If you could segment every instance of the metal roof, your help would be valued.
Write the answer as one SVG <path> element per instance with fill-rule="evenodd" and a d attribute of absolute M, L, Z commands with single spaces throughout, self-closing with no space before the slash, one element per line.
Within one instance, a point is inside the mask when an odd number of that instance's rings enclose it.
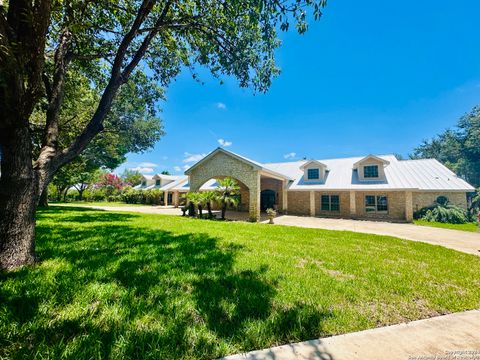
<path fill-rule="evenodd" d="M 474 191 L 473 187 L 435 159 L 409 160 L 397 160 L 394 155 L 385 155 L 376 157 L 390 163 L 384 167 L 385 179 L 376 181 L 359 179 L 357 171 L 353 166 L 366 157 L 358 157 L 322 160 L 316 160 L 328 166 L 325 180 L 316 182 L 304 181 L 304 173 L 300 168 L 306 161 L 302 161 L 279 163 L 267 163 L 265 166 L 294 179 L 289 186 L 289 190 L 327 190 L 331 189 L 340 190 L 403 190 L 446 191 Z"/>

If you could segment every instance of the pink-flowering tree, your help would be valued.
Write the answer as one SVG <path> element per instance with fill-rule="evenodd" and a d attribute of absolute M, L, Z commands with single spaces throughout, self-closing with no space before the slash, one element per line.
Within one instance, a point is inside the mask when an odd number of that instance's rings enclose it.
<path fill-rule="evenodd" d="M 101 188 L 105 190 L 107 196 L 111 196 L 115 191 L 121 191 L 125 185 L 123 181 L 120 177 L 116 175 L 111 173 L 107 173 L 107 174 L 102 175 L 99 181 L 96 185 L 95 187 L 97 188 Z"/>

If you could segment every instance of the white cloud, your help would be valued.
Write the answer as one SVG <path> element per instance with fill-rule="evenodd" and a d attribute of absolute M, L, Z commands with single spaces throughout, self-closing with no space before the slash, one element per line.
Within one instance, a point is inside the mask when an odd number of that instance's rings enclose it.
<path fill-rule="evenodd" d="M 182 171 L 181 167 L 179 166 L 174 166 L 174 171 L 178 172 Z"/>
<path fill-rule="evenodd" d="M 186 170 L 191 167 L 190 166 L 190 165 L 185 165 L 184 164 L 183 169 Z"/>
<path fill-rule="evenodd" d="M 228 147 L 232 145 L 233 143 L 229 141 L 227 141 L 224 139 L 221 138 L 217 140 L 220 146 L 224 147 Z"/>
<path fill-rule="evenodd" d="M 154 168 L 159 166 L 158 164 L 150 162 L 142 162 L 137 165 L 140 167 L 149 167 Z"/>
<path fill-rule="evenodd" d="M 184 154 L 185 159 L 184 157 L 183 162 L 186 163 L 192 163 L 197 162 L 205 157 L 207 154 L 204 153 L 200 154 L 193 154 L 186 152 Z"/>
<path fill-rule="evenodd" d="M 284 154 L 284 158 L 287 159 L 293 159 L 295 158 L 297 154 L 294 152 L 289 152 L 291 153 Z"/>
<path fill-rule="evenodd" d="M 225 110 L 226 108 L 226 104 L 221 102 L 217 102 L 219 103 L 216 103 L 216 107 L 219 109 Z"/>
<path fill-rule="evenodd" d="M 139 173 L 152 173 L 154 172 L 154 168 L 150 167 L 143 167 L 139 166 L 134 168 L 129 168 L 129 170 L 141 172 Z"/>

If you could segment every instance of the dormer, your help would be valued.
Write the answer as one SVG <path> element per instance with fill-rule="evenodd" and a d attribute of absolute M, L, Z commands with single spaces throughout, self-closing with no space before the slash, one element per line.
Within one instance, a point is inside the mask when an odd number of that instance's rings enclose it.
<path fill-rule="evenodd" d="M 322 182 L 325 180 L 327 169 L 326 165 L 318 161 L 314 160 L 310 160 L 301 165 L 300 169 L 304 171 L 304 175 L 303 178 L 305 182 Z"/>
<path fill-rule="evenodd" d="M 368 155 L 368 156 L 360 160 L 353 164 L 353 169 L 357 171 L 359 180 L 364 181 L 381 181 L 385 180 L 385 175 L 384 168 L 389 165 L 390 162 L 379 157 L 372 155 Z"/>
<path fill-rule="evenodd" d="M 142 187 L 146 187 L 150 186 L 154 184 L 154 180 L 152 176 L 150 175 L 144 175 L 146 174 L 142 175 L 141 186 Z"/>

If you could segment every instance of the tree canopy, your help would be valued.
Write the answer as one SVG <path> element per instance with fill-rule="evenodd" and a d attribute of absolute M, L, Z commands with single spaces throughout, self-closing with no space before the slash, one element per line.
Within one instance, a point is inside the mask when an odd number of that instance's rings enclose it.
<path fill-rule="evenodd" d="M 121 2 L 114 0 L 87 1 L 83 0 L 10 0 L 0 2 L 0 136 L 1 167 L 0 188 L 0 268 L 14 268 L 34 261 L 35 208 L 41 193 L 59 169 L 83 152 L 95 148 L 95 141 L 104 141 L 102 149 L 121 148 L 124 154 L 129 147 L 140 151 L 151 142 L 149 127 L 155 126 L 156 102 L 163 97 L 164 90 L 183 69 L 188 69 L 196 79 L 198 67 L 207 68 L 215 77 L 234 76 L 242 87 L 250 86 L 256 91 L 266 91 L 279 70 L 275 62 L 275 50 L 281 45 L 277 32 L 295 26 L 300 34 L 307 30 L 307 20 L 319 18 L 326 0 L 235 0 L 229 1 L 207 0 L 125 0 Z M 86 104 L 84 118 L 67 118 L 69 104 L 75 107 L 76 100 Z M 92 92 L 70 91 L 77 88 L 76 82 L 83 82 Z M 141 106 L 134 106 L 138 100 Z"/>

